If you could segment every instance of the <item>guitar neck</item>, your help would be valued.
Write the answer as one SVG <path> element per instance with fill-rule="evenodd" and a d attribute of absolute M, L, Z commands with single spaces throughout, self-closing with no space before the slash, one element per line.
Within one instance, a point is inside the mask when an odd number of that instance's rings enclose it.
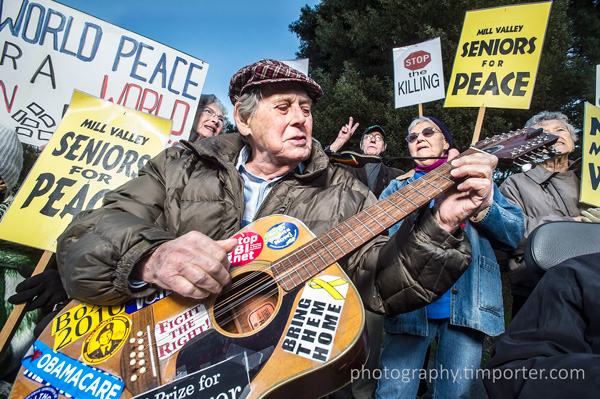
<path fill-rule="evenodd" d="M 272 269 L 278 281 L 286 291 L 292 290 L 345 256 L 351 253 L 413 212 L 452 187 L 457 182 L 450 176 L 451 164 L 445 163 L 375 204 L 348 219 L 294 251 L 273 263 Z M 480 151 L 474 148 L 470 148 L 458 156 L 464 156 Z"/>

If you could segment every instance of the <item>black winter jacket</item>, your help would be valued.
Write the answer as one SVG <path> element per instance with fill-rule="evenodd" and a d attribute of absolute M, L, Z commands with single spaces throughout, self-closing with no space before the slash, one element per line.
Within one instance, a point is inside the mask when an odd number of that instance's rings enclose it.
<path fill-rule="evenodd" d="M 490 399 L 531 398 L 596 398 L 600 392 L 600 295 L 600 252 L 569 259 L 551 269 L 544 275 L 495 348 L 495 353 L 481 375 Z"/>

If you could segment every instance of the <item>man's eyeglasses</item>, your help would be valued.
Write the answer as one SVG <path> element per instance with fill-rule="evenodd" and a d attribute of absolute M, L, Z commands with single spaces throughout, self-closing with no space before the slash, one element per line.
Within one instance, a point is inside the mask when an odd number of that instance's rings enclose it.
<path fill-rule="evenodd" d="M 411 133 L 406 136 L 406 141 L 409 143 L 414 143 L 418 138 L 420 134 L 424 136 L 422 137 L 429 138 L 431 137 L 439 130 L 432 127 L 427 127 L 424 129 L 419 133 Z"/>
<path fill-rule="evenodd" d="M 223 125 L 224 125 L 225 121 L 225 118 L 221 115 L 219 115 L 209 108 L 204 108 L 203 111 L 205 114 L 212 118 L 217 118 L 220 124 Z"/>
<path fill-rule="evenodd" d="M 379 134 L 366 134 L 365 136 L 364 134 L 363 140 L 367 140 L 376 139 L 374 140 L 378 142 L 384 140 L 383 136 Z"/>

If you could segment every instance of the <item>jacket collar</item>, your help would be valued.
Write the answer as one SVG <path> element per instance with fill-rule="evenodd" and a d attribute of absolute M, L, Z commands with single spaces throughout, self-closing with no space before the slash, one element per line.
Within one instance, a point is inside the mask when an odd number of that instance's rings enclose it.
<path fill-rule="evenodd" d="M 182 140 L 181 145 L 188 150 L 195 152 L 200 157 L 212 158 L 223 164 L 230 164 L 235 167 L 238 156 L 243 147 L 249 143 L 240 133 L 227 133 L 199 140 L 194 143 Z M 311 154 L 308 160 L 304 162 L 305 166 L 305 170 L 302 174 L 294 173 L 295 177 L 301 180 L 314 178 L 325 171 L 329 163 L 329 158 L 323 151 L 318 143 L 313 139 Z"/>
<path fill-rule="evenodd" d="M 406 179 L 414 177 L 415 173 L 415 169 L 413 169 L 409 171 L 397 177 L 396 176 L 396 180 L 406 180 Z"/>
<path fill-rule="evenodd" d="M 550 171 L 539 165 L 536 165 L 534 168 L 524 173 L 537 184 L 540 185 L 559 173 L 574 173 L 580 165 L 580 160 L 576 160 L 575 162 L 569 162 L 569 168 L 564 172 L 554 172 Z"/>

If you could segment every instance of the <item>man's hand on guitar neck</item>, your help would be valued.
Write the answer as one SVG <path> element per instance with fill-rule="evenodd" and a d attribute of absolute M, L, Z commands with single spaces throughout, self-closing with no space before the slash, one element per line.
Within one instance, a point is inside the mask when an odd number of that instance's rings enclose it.
<path fill-rule="evenodd" d="M 197 231 L 193 231 L 161 245 L 147 258 L 136 265 L 131 277 L 137 278 L 165 289 L 171 290 L 183 296 L 198 299 L 203 299 L 213 294 L 217 294 L 230 282 L 228 254 L 234 250 L 238 243 L 237 239 L 231 239 L 216 241 Z"/>
<path fill-rule="evenodd" d="M 453 232 L 472 216 L 491 205 L 493 201 L 493 184 L 492 175 L 498 161 L 496 156 L 482 152 L 454 159 L 458 154 L 457 149 L 451 149 L 449 153 L 449 161 L 454 168 L 450 172 L 455 179 L 466 179 L 451 189 L 439 199 L 435 201 L 434 216 L 442 228 L 449 232 Z"/>

